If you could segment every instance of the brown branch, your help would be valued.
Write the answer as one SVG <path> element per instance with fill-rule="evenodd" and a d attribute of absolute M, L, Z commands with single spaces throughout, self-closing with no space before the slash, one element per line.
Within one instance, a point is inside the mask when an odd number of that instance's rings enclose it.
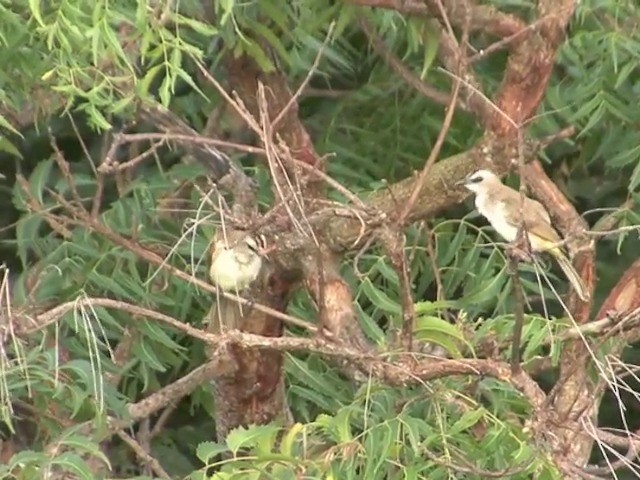
<path fill-rule="evenodd" d="M 186 137 L 197 137 L 198 133 L 176 115 L 158 104 L 147 103 L 142 105 L 139 115 L 142 119 L 167 134 L 172 134 L 186 152 L 193 156 L 193 158 L 206 167 L 213 180 L 223 188 L 233 193 L 248 195 L 253 188 L 253 183 L 237 165 L 225 154 L 219 150 L 211 143 L 182 141 Z"/>
<path fill-rule="evenodd" d="M 45 209 L 35 197 L 31 193 L 29 185 L 26 179 L 20 174 L 16 174 L 16 181 L 20 186 L 27 200 L 27 207 L 33 212 L 42 215 L 44 219 L 50 227 L 64 239 L 70 239 L 72 236 L 72 232 L 68 229 L 64 218 L 58 216 Z"/>
<path fill-rule="evenodd" d="M 128 325 L 124 330 L 118 344 L 114 350 L 112 359 L 114 367 L 119 371 L 117 372 L 105 374 L 107 382 L 116 387 L 119 385 L 122 377 L 122 370 L 130 359 L 133 345 L 138 332 L 132 332 Z"/>
<path fill-rule="evenodd" d="M 154 438 L 161 434 L 166 424 L 170 418 L 172 413 L 175 411 L 178 405 L 178 402 L 174 402 L 165 408 L 159 416 L 154 425 L 149 435 L 150 439 Z"/>
<path fill-rule="evenodd" d="M 525 27 L 522 21 L 516 17 L 502 12 L 493 7 L 484 5 L 478 5 L 471 1 L 449 0 L 444 0 L 442 4 L 452 22 L 455 27 L 461 27 L 461 23 L 468 15 L 472 20 L 470 32 L 481 31 L 486 32 L 500 38 L 510 36 Z M 400 0 L 345 0 L 349 3 L 357 5 L 394 10 L 405 14 L 425 16 L 430 14 L 439 17 L 441 13 L 436 0 L 410 0 L 406 1 Z"/>
<path fill-rule="evenodd" d="M 533 193 L 545 206 L 565 237 L 577 238 L 571 247 L 579 253 L 573 258 L 576 269 L 582 277 L 591 299 L 586 302 L 582 302 L 575 291 L 571 291 L 568 302 L 569 311 L 575 322 L 579 325 L 588 321 L 590 313 L 595 280 L 595 260 L 594 241 L 586 236 L 587 225 L 568 200 L 546 174 L 538 160 L 524 167 L 527 184 Z M 584 416 L 590 418 L 594 415 L 601 400 L 594 398 L 594 382 L 588 377 L 589 353 L 582 339 L 577 339 L 564 345 L 560 361 L 560 376 L 553 389 L 553 407 L 564 423 Z M 578 434 L 559 429 L 558 433 L 562 442 L 566 445 L 566 460 L 579 465 L 587 461 L 593 440 L 582 432 Z"/>
<path fill-rule="evenodd" d="M 640 258 L 631 264 L 611 291 L 606 299 L 603 303 L 595 318 L 599 320 L 605 319 L 612 312 L 619 315 L 624 315 L 636 309 L 640 308 Z"/>
<path fill-rule="evenodd" d="M 527 37 L 527 41 L 515 44 L 508 59 L 507 66 L 500 89 L 495 101 L 499 111 L 507 114 L 508 120 L 502 115 L 495 113 L 486 126 L 491 130 L 501 136 L 515 136 L 519 126 L 524 125 L 534 114 L 542 100 L 555 62 L 555 55 L 561 40 L 561 36 L 573 13 L 576 3 L 572 0 L 564 0 L 560 2 L 554 0 L 538 1 L 541 21 L 537 30 Z M 520 24 L 510 35 L 523 29 L 526 25 Z"/>
<path fill-rule="evenodd" d="M 406 237 L 399 231 L 392 231 L 386 228 L 381 235 L 383 244 L 387 252 L 388 257 L 398 277 L 402 310 L 402 329 L 401 336 L 403 347 L 406 352 L 412 352 L 412 348 L 413 334 L 416 323 L 415 305 L 413 300 L 409 269 L 405 253 Z"/>
<path fill-rule="evenodd" d="M 206 137 L 196 133 L 190 134 L 168 133 L 140 133 L 132 134 L 122 134 L 120 140 L 123 145 L 127 143 L 159 140 L 162 141 L 173 141 L 183 143 L 192 143 L 217 147 L 226 148 L 252 154 L 265 155 L 265 150 L 261 148 L 213 138 Z"/>
<path fill-rule="evenodd" d="M 353 298 L 349 287 L 339 273 L 339 267 L 336 257 L 324 247 L 319 250 L 311 250 L 303 260 L 303 275 L 305 286 L 318 306 L 319 310 L 322 314 L 321 325 L 337 339 L 346 344 L 365 351 L 371 349 L 359 326 L 357 316 L 353 304 Z M 319 254 L 322 260 L 316 259 Z"/>
<path fill-rule="evenodd" d="M 460 203 L 469 196 L 469 191 L 455 184 L 480 167 L 490 167 L 496 174 L 503 175 L 510 169 L 511 160 L 516 154 L 513 144 L 489 134 L 484 137 L 469 151 L 454 155 L 435 163 L 418 194 L 419 200 L 407 217 L 406 223 L 431 218 L 442 213 L 452 206 Z M 324 232 L 329 245 L 336 251 L 350 250 L 360 247 L 368 236 L 362 234 L 361 223 L 353 219 L 322 216 L 311 218 L 312 223 L 320 226 L 315 230 Z M 399 206 L 406 203 L 414 191 L 417 180 L 415 176 L 400 181 L 365 197 L 366 202 L 371 206 L 372 210 L 381 212 L 379 217 L 368 223 L 369 231 L 388 219 L 393 217 Z M 525 150 L 525 161 L 531 161 L 536 156 L 537 148 L 531 141 Z M 284 241 L 294 243 L 293 239 Z"/>
<path fill-rule="evenodd" d="M 102 163 L 98 168 L 98 174 L 109 174 L 116 173 L 135 168 L 141 163 L 156 153 L 171 137 L 171 135 L 163 135 L 163 138 L 138 155 L 122 163 L 116 163 L 112 161 Z M 118 134 L 114 140 L 116 147 L 125 143 L 125 139 L 130 136 L 122 134 Z M 152 135 L 140 135 L 147 138 Z"/>
<path fill-rule="evenodd" d="M 488 47 L 479 51 L 468 59 L 469 64 L 472 64 L 485 58 L 499 50 L 507 48 L 512 48 L 518 42 L 525 41 L 528 34 L 532 31 L 536 29 L 540 22 L 538 19 L 537 21 L 524 27 L 518 31 L 492 44 Z"/>
<path fill-rule="evenodd" d="M 532 461 L 529 461 L 526 465 L 506 468 L 500 471 L 491 471 L 482 469 L 472 464 L 461 456 L 458 460 L 460 463 L 464 463 L 467 465 L 459 465 L 452 462 L 448 457 L 443 455 L 443 459 L 430 452 L 426 449 L 422 449 L 422 453 L 433 462 L 457 473 L 462 474 L 468 474 L 476 477 L 488 479 L 493 478 L 504 479 L 521 473 L 528 469 L 531 465 Z"/>
<path fill-rule="evenodd" d="M 128 405 L 127 409 L 130 416 L 126 419 L 118 420 L 112 423 L 111 433 L 131 425 L 158 412 L 173 402 L 188 395 L 200 386 L 212 380 L 220 375 L 220 370 L 219 360 L 215 359 L 195 369 L 191 372 L 168 386 L 164 387 L 138 402 Z"/>
<path fill-rule="evenodd" d="M 158 460 L 149 453 L 135 440 L 127 434 L 122 431 L 119 431 L 115 434 L 134 451 L 137 456 L 141 459 L 144 464 L 148 465 L 155 474 L 160 478 L 169 480 L 172 478 L 163 468 Z"/>
<path fill-rule="evenodd" d="M 515 374 L 521 369 L 520 360 L 520 351 L 522 332 L 524 321 L 524 298 L 521 284 L 518 272 L 518 260 L 516 256 L 512 255 L 509 260 L 509 273 L 512 279 L 515 308 L 514 315 L 514 325 L 512 337 L 511 367 Z M 524 230 L 520 229 L 522 235 Z"/>
<path fill-rule="evenodd" d="M 244 349 L 263 349 L 294 352 L 296 351 L 317 353 L 326 356 L 348 360 L 363 371 L 369 373 L 389 385 L 404 387 L 451 376 L 489 376 L 511 385 L 525 397 L 535 410 L 539 411 L 545 401 L 545 394 L 536 383 L 525 372 L 512 373 L 508 364 L 500 361 L 472 359 L 446 360 L 402 361 L 391 363 L 384 361 L 383 357 L 333 343 L 318 336 L 311 338 L 287 337 L 266 337 L 234 330 L 221 335 L 209 335 L 209 340 L 219 348 L 227 348 L 236 345 Z M 199 385 L 216 377 L 219 371 L 218 363 L 213 361 L 197 368 L 187 375 L 138 402 L 128 406 L 129 418 L 110 421 L 110 432 L 114 433 L 156 413 L 167 405 L 188 394 Z M 545 420 L 544 416 L 534 421 L 534 425 Z"/>

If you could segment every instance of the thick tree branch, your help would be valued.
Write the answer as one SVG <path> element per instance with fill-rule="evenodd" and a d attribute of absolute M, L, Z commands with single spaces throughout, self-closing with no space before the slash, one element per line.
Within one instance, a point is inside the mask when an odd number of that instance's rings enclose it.
<path fill-rule="evenodd" d="M 443 5 L 454 26 L 460 27 L 467 14 L 472 18 L 471 31 L 482 31 L 501 38 L 510 36 L 519 31 L 525 26 L 521 20 L 514 16 L 502 12 L 493 7 L 484 5 L 478 5 L 474 2 L 467 0 L 443 0 Z M 436 0 L 345 0 L 349 3 L 362 6 L 394 10 L 404 14 L 425 16 L 427 15 L 441 18 L 441 13 Z"/>

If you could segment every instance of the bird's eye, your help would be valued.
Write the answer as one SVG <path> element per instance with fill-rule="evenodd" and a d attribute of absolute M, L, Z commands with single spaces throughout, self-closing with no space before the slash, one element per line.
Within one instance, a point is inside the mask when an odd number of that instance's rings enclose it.
<path fill-rule="evenodd" d="M 253 239 L 249 238 L 246 241 L 247 246 L 252 252 L 257 253 L 258 253 L 258 248 L 256 243 Z"/>
<path fill-rule="evenodd" d="M 482 181 L 482 177 L 480 176 L 476 176 L 469 179 L 470 183 L 478 183 Z"/>

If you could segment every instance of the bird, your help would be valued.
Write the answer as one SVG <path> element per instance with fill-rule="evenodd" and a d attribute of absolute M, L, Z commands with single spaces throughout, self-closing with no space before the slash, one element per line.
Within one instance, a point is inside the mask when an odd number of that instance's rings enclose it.
<path fill-rule="evenodd" d="M 560 236 L 552 226 L 549 214 L 543 205 L 537 201 L 525 196 L 523 206 L 520 192 L 513 189 L 503 184 L 498 176 L 488 170 L 481 169 L 467 176 L 461 183 L 469 190 L 475 194 L 475 205 L 479 213 L 486 218 L 493 228 L 508 242 L 516 241 L 519 226 L 523 223 L 532 252 L 546 252 L 552 255 L 582 301 L 588 301 L 589 295 L 582 279 L 562 250 L 560 244 L 562 240 Z"/>
<path fill-rule="evenodd" d="M 238 295 L 245 293 L 260 274 L 263 264 L 263 254 L 264 242 L 262 238 L 253 236 L 244 231 L 219 228 L 214 235 L 210 251 L 211 256 L 209 271 L 209 276 L 213 284 L 220 290 Z M 208 331 L 215 334 L 242 328 L 243 319 L 251 309 L 244 311 L 242 304 L 216 293 L 216 299 L 207 316 Z"/>
<path fill-rule="evenodd" d="M 259 243 L 260 239 L 243 231 L 219 228 L 216 232 L 212 243 L 209 276 L 214 285 L 226 292 L 237 293 L 246 290 L 259 275 L 263 263 Z"/>

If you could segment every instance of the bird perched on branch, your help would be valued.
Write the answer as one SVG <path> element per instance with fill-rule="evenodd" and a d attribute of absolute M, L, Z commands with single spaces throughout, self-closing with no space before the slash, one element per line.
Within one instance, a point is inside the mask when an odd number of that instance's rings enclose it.
<path fill-rule="evenodd" d="M 480 170 L 471 174 L 461 183 L 469 190 L 475 193 L 475 205 L 477 209 L 489 222 L 492 226 L 506 241 L 511 242 L 516 241 L 519 227 L 523 222 L 529 244 L 533 252 L 546 252 L 552 255 L 561 268 L 580 298 L 584 301 L 588 300 L 588 293 L 580 276 L 576 271 L 560 246 L 561 238 L 551 224 L 550 216 L 542 204 L 532 199 L 525 197 L 523 206 L 520 193 L 502 183 L 498 176 L 487 170 Z"/>
<path fill-rule="evenodd" d="M 262 237 L 255 237 L 243 231 L 219 228 L 214 237 L 211 248 L 211 258 L 209 272 L 210 279 L 220 290 L 238 295 L 243 294 L 259 276 L 263 265 L 264 241 Z M 232 329 L 242 328 L 242 320 L 246 314 L 241 304 L 232 299 L 228 299 L 221 295 L 217 295 L 216 300 L 209 313 L 207 322 L 210 333 L 220 333 Z"/>
<path fill-rule="evenodd" d="M 262 266 L 262 250 L 264 246 L 264 241 L 243 231 L 219 228 L 214 237 L 211 250 L 211 262 L 209 272 L 210 277 L 213 283 L 224 291 L 232 293 L 243 292 L 258 276 Z"/>

